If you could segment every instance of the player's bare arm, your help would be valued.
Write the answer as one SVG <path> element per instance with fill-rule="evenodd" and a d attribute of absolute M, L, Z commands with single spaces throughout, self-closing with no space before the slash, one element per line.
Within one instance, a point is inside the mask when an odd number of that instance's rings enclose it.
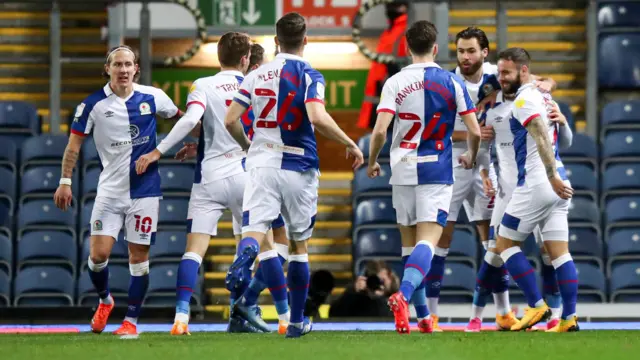
<path fill-rule="evenodd" d="M 377 161 L 380 152 L 386 141 L 388 127 L 389 127 L 393 119 L 393 114 L 386 112 L 378 112 L 376 123 L 371 136 L 367 174 L 371 178 L 378 176 L 380 172 L 380 166 Z"/>
<path fill-rule="evenodd" d="M 467 140 L 468 152 L 464 155 L 459 158 L 459 162 L 467 169 L 471 169 L 476 161 L 480 145 L 481 137 L 480 127 L 478 123 L 476 114 L 472 112 L 461 116 L 462 119 L 467 128 Z"/>
<path fill-rule="evenodd" d="M 226 113 L 224 122 L 226 128 L 230 133 L 243 150 L 247 151 L 251 143 L 244 131 L 244 129 L 240 121 L 240 118 L 244 112 L 248 109 L 234 100 L 229 106 Z"/>
<path fill-rule="evenodd" d="M 526 125 L 527 130 L 536 143 L 537 149 L 544 166 L 547 176 L 554 190 L 558 196 L 564 199 L 570 199 L 573 193 L 573 189 L 570 186 L 566 185 L 557 172 L 555 158 L 553 149 L 547 133 L 546 125 L 540 116 L 537 116 Z"/>
<path fill-rule="evenodd" d="M 71 204 L 72 200 L 71 179 L 73 175 L 73 171 L 77 163 L 79 156 L 81 147 L 84 140 L 84 136 L 71 133 L 68 144 L 63 155 L 61 183 L 55 193 L 54 197 L 54 201 L 57 207 L 65 211 Z"/>
<path fill-rule="evenodd" d="M 557 87 L 557 84 L 555 80 L 549 77 L 543 77 L 536 75 L 532 74 L 531 76 L 534 81 L 535 79 L 537 88 L 545 92 L 550 92 L 554 91 Z"/>
<path fill-rule="evenodd" d="M 323 103 L 317 102 L 307 102 L 305 105 L 310 121 L 315 128 L 324 136 L 330 139 L 343 144 L 347 147 L 347 158 L 352 156 L 354 160 L 352 167 L 354 170 L 361 166 L 364 161 L 362 153 L 353 140 L 349 138 L 347 134 L 341 129 L 327 111 Z"/>

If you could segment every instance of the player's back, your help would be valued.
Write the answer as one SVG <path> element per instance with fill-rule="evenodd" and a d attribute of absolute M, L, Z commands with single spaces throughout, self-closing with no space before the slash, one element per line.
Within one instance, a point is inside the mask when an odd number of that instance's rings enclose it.
<path fill-rule="evenodd" d="M 324 80 L 322 75 L 301 58 L 292 54 L 279 53 L 275 59 L 250 73 L 245 79 L 236 99 L 251 106 L 255 118 L 253 122 L 253 137 L 246 163 L 248 169 L 259 167 L 271 167 L 301 172 L 319 168 L 315 135 L 304 104 L 310 101 L 324 101 Z"/>
<path fill-rule="evenodd" d="M 458 112 L 464 114 L 475 110 L 467 95 L 465 103 L 462 80 L 451 72 L 442 69 L 434 63 L 414 64 L 406 67 L 388 80 L 390 92 L 383 91 L 382 107 L 378 107 L 378 111 L 390 110 L 396 113 L 397 118 L 394 124 L 391 152 L 391 162 L 392 170 L 391 185 L 445 184 L 453 184 L 451 135 L 454 129 L 454 123 Z M 460 108 L 461 100 L 465 108 Z M 394 109 L 386 109 L 386 104 Z"/>
<path fill-rule="evenodd" d="M 198 148 L 198 167 L 195 174 L 195 182 L 199 182 L 200 175 L 202 181 L 206 183 L 232 176 L 243 171 L 241 162 L 245 155 L 241 148 L 226 129 L 224 123 L 224 118 L 228 107 L 243 80 L 243 74 L 238 71 L 226 70 L 212 76 L 199 79 L 195 81 L 188 100 L 189 104 L 205 102 L 205 111 L 203 117 Z"/>

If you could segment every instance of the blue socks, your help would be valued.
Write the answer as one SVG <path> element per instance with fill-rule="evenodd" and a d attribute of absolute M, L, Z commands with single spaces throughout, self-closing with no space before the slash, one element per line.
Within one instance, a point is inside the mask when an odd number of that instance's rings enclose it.
<path fill-rule="evenodd" d="M 430 269 L 426 277 L 426 294 L 428 302 L 428 307 L 430 312 L 437 315 L 437 311 L 441 287 L 442 285 L 445 268 L 445 262 L 449 249 L 435 247 L 435 253 L 432 260 Z"/>
<path fill-rule="evenodd" d="M 109 276 L 108 261 L 102 262 L 104 263 L 94 264 L 89 257 L 88 263 L 89 271 L 89 276 L 100 299 L 100 303 L 111 303 L 110 293 L 108 284 Z"/>
<path fill-rule="evenodd" d="M 276 250 L 270 250 L 257 255 L 260 261 L 259 265 L 262 272 L 263 279 L 271 294 L 278 314 L 282 312 L 288 312 L 288 305 L 287 286 L 282 265 Z M 252 306 L 256 306 L 256 303 L 248 304 L 245 297 L 245 305 Z M 289 266 L 289 274 L 291 271 L 291 263 Z"/>
<path fill-rule="evenodd" d="M 552 265 L 548 255 L 542 255 L 543 263 L 541 271 L 543 286 L 543 294 L 545 301 L 551 310 L 552 312 L 551 319 L 555 319 L 560 317 L 560 309 L 562 305 L 562 298 L 558 286 L 555 269 Z"/>
<path fill-rule="evenodd" d="M 302 328 L 304 317 L 304 310 L 309 288 L 310 274 L 308 260 L 308 254 L 294 255 L 290 255 L 289 258 L 288 277 L 287 281 L 291 299 L 291 307 L 290 324 L 297 327 Z"/>
<path fill-rule="evenodd" d="M 562 312 L 562 319 L 567 320 L 576 315 L 576 307 L 578 291 L 578 279 L 575 265 L 570 254 L 567 253 L 552 261 L 553 266 L 555 269 L 558 282 L 558 286 L 561 294 L 563 307 Z"/>
<path fill-rule="evenodd" d="M 405 265 L 402 281 L 400 287 L 400 291 L 408 302 L 411 300 L 415 291 L 421 284 L 426 275 L 430 270 L 434 249 L 433 245 L 426 241 L 419 241 L 414 248 Z"/>
<path fill-rule="evenodd" d="M 486 306 L 487 296 L 490 294 L 493 287 L 491 283 L 494 279 L 492 275 L 495 275 L 496 273 L 489 264 L 485 261 L 483 261 L 478 271 L 476 281 L 476 286 L 474 291 L 473 300 L 473 304 L 477 307 L 482 308 Z"/>
<path fill-rule="evenodd" d="M 429 316 L 429 311 L 427 305 L 426 292 L 425 287 L 426 281 L 424 278 L 421 283 L 415 290 L 412 297 L 410 302 L 413 304 L 416 311 L 416 316 L 418 319 L 418 321 Z M 405 266 L 410 255 L 413 250 L 413 247 L 402 247 L 402 255 L 403 266 Z"/>
<path fill-rule="evenodd" d="M 258 300 L 259 296 L 263 290 L 267 288 L 264 272 L 260 262 L 256 271 L 255 275 L 252 280 L 245 292 L 243 296 L 245 305 L 250 306 L 256 305 Z M 281 266 L 283 266 L 287 260 L 282 254 L 278 254 L 278 259 L 280 262 Z"/>
<path fill-rule="evenodd" d="M 502 252 L 501 255 L 506 267 L 514 280 L 523 292 L 527 300 L 529 307 L 533 308 L 542 305 L 544 302 L 537 285 L 535 271 L 524 254 L 518 246 L 514 246 Z"/>
<path fill-rule="evenodd" d="M 138 264 L 129 264 L 131 276 L 128 293 L 128 309 L 125 317 L 125 321 L 128 321 L 136 325 L 149 284 L 149 260 Z"/>
<path fill-rule="evenodd" d="M 177 300 L 176 303 L 176 319 L 186 323 L 188 321 L 188 317 L 190 310 L 190 302 L 192 294 L 197 282 L 199 268 L 202 262 L 202 258 L 198 254 L 191 252 L 187 252 L 183 256 L 178 268 L 176 291 Z M 178 314 L 185 314 L 186 316 L 178 316 Z"/>

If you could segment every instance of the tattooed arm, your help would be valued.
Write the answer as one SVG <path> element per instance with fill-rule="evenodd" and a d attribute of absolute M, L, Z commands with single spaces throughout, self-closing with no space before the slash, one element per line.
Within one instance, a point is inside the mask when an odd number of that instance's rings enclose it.
<path fill-rule="evenodd" d="M 61 182 L 54 196 L 54 201 L 57 207 L 66 211 L 71 204 L 72 200 L 71 180 L 75 166 L 79 157 L 81 146 L 84 140 L 84 136 L 73 133 L 71 133 L 68 144 L 65 150 L 62 163 Z"/>

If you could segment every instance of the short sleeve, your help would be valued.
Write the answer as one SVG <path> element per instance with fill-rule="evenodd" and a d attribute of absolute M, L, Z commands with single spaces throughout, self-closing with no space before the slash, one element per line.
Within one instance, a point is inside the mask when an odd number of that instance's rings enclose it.
<path fill-rule="evenodd" d="M 325 94 L 325 81 L 323 75 L 314 70 L 305 73 L 305 82 L 306 86 L 305 93 L 305 103 L 310 102 L 318 102 L 324 104 Z"/>
<path fill-rule="evenodd" d="M 397 92 L 397 88 L 396 83 L 392 77 L 386 81 L 384 85 L 381 93 L 380 100 L 377 109 L 377 113 L 386 112 L 395 115 L 396 111 L 396 105 L 395 100 Z"/>
<path fill-rule="evenodd" d="M 234 96 L 233 101 L 241 105 L 246 108 L 249 108 L 251 104 L 251 94 L 253 93 L 253 89 L 255 81 L 255 75 L 258 71 L 253 71 L 246 76 L 243 80 L 238 91 Z"/>
<path fill-rule="evenodd" d="M 543 99 L 540 93 L 536 91 L 524 91 L 514 100 L 514 116 L 525 128 L 530 121 L 546 112 Z"/>
<path fill-rule="evenodd" d="M 201 106 L 206 111 L 207 100 L 206 102 L 206 94 L 204 89 L 199 80 L 194 81 L 189 90 L 189 94 L 188 94 L 186 106 L 187 108 L 192 105 L 196 105 Z"/>
<path fill-rule="evenodd" d="M 93 125 L 93 120 L 91 114 L 95 105 L 90 103 L 86 101 L 78 105 L 75 112 L 73 121 L 71 127 L 71 133 L 82 136 L 84 136 L 90 133 Z"/>
<path fill-rule="evenodd" d="M 455 97 L 457 109 L 458 114 L 462 116 L 472 113 L 476 111 L 475 105 L 472 100 L 461 78 L 457 74 L 452 74 L 452 79 L 455 91 Z"/>
<path fill-rule="evenodd" d="M 175 104 L 163 90 L 157 88 L 156 95 L 156 113 L 163 118 L 168 119 L 173 118 L 177 114 L 179 110 Z"/>

